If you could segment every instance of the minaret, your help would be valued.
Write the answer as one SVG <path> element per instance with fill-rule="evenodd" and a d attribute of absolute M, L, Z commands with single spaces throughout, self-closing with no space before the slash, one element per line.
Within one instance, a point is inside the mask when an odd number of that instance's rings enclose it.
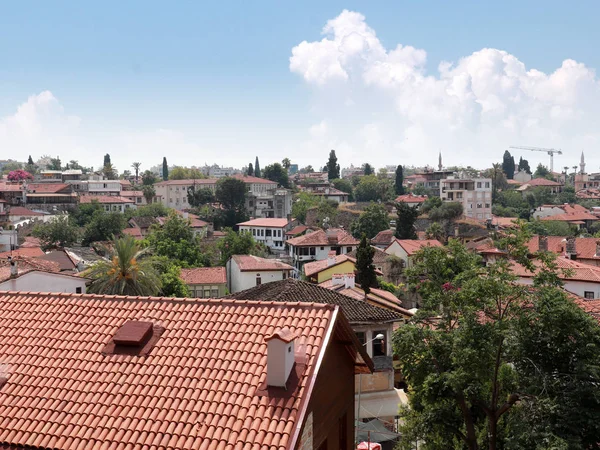
<path fill-rule="evenodd" d="M 582 151 L 580 163 L 580 174 L 585 174 L 585 160 L 583 151 Z"/>
<path fill-rule="evenodd" d="M 439 153 L 439 158 L 438 167 L 439 171 L 441 171 L 443 167 L 442 163 L 442 159 L 441 150 Z"/>

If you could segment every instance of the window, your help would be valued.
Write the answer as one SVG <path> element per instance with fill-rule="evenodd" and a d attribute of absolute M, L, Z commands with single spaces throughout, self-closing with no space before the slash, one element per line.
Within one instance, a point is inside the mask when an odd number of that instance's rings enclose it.
<path fill-rule="evenodd" d="M 323 251 L 324 249 L 324 247 L 320 247 L 320 250 Z"/>
<path fill-rule="evenodd" d="M 585 291 L 584 294 L 584 298 L 587 299 L 594 299 L 594 292 L 592 291 Z"/>
<path fill-rule="evenodd" d="M 347 247 L 346 250 L 347 254 L 348 253 L 352 252 L 352 247 Z"/>
<path fill-rule="evenodd" d="M 283 271 L 282 274 L 282 279 L 284 280 L 286 279 L 288 275 L 286 271 Z"/>
<path fill-rule="evenodd" d="M 264 232 L 265 230 L 264 229 L 260 229 L 261 236 L 264 237 Z"/>
<path fill-rule="evenodd" d="M 252 232 L 253 236 L 256 236 L 256 229 L 252 229 Z"/>
<path fill-rule="evenodd" d="M 486 203 L 485 206 L 485 208 L 490 208 L 490 204 L 488 203 Z"/>
<path fill-rule="evenodd" d="M 480 203 L 478 203 L 477 206 L 478 209 L 482 208 L 482 204 Z"/>
<path fill-rule="evenodd" d="M 366 342 L 366 337 L 365 332 L 360 331 L 355 333 L 357 338 L 360 343 L 360 344 L 364 346 Z"/>
<path fill-rule="evenodd" d="M 258 286 L 262 284 L 262 282 L 260 274 L 257 274 L 256 277 L 256 286 Z"/>
<path fill-rule="evenodd" d="M 481 182 L 477 182 L 477 188 L 481 188 L 482 187 L 482 183 Z"/>
<path fill-rule="evenodd" d="M 211 291 L 210 287 L 205 287 L 204 286 L 203 293 L 204 298 L 210 298 L 211 292 Z"/>
<path fill-rule="evenodd" d="M 310 256 L 315 256 L 316 252 L 316 248 L 314 247 L 310 247 L 309 252 Z"/>
<path fill-rule="evenodd" d="M 76 287 L 76 292 L 77 294 L 81 294 L 82 292 L 82 287 Z"/>
<path fill-rule="evenodd" d="M 265 236 L 267 237 L 271 237 L 272 235 L 272 231 L 271 229 L 267 229 L 266 231 L 265 229 Z"/>
<path fill-rule="evenodd" d="M 485 182 L 485 188 L 490 188 L 490 182 Z"/>
<path fill-rule="evenodd" d="M 215 290 L 214 285 L 211 290 L 211 296 L 214 298 L 218 298 L 219 294 L 219 291 L 217 287 Z"/>
<path fill-rule="evenodd" d="M 383 330 L 379 331 L 373 331 L 373 337 L 378 336 L 376 335 L 383 334 L 383 339 L 373 339 L 373 356 L 386 356 L 386 348 L 387 344 L 386 339 L 386 332 Z"/>

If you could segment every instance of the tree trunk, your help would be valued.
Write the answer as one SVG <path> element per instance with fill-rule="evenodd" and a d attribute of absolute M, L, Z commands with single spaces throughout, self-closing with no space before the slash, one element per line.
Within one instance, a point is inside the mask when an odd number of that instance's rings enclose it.
<path fill-rule="evenodd" d="M 488 416 L 488 432 L 489 446 L 489 450 L 496 450 L 497 448 L 497 419 L 494 417 Z"/>
<path fill-rule="evenodd" d="M 466 430 L 466 437 L 465 442 L 469 450 L 478 450 L 477 437 L 476 438 L 475 428 L 471 412 L 467 405 L 463 395 L 461 394 L 457 394 L 456 398 L 459 406 L 462 412 Z"/>

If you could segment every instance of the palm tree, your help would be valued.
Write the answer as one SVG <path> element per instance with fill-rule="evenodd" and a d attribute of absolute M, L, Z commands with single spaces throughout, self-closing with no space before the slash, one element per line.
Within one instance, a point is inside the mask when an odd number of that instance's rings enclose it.
<path fill-rule="evenodd" d="M 144 257 L 149 249 L 142 249 L 132 236 L 125 236 L 113 241 L 113 247 L 109 253 L 110 260 L 104 260 L 96 263 L 85 272 L 85 276 L 93 280 L 88 291 L 97 294 L 116 295 L 145 296 L 156 296 L 160 291 L 161 287 L 159 275 L 152 261 Z"/>
<path fill-rule="evenodd" d="M 433 222 L 427 229 L 424 236 L 428 239 L 435 239 L 443 243 L 445 242 L 446 238 L 446 234 L 444 229 L 442 225 L 437 222 Z"/>
<path fill-rule="evenodd" d="M 141 164 L 140 162 L 133 162 L 131 166 L 135 171 L 135 183 L 138 184 L 138 176 Z"/>

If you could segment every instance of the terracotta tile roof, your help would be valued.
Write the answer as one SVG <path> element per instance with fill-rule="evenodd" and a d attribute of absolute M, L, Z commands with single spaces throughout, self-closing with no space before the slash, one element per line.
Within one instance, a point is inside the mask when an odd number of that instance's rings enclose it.
<path fill-rule="evenodd" d="M 187 285 L 196 284 L 223 284 L 227 282 L 226 269 L 225 267 L 205 267 L 201 268 L 185 268 L 181 269 L 181 278 Z"/>
<path fill-rule="evenodd" d="M 375 251 L 374 255 L 373 256 L 373 264 L 383 264 L 387 262 L 387 259 L 390 255 L 380 248 L 371 246 Z M 349 256 L 353 258 L 357 258 L 357 253 L 358 249 L 356 249 L 346 255 Z"/>
<path fill-rule="evenodd" d="M 66 191 L 71 192 L 72 188 L 70 184 L 58 183 L 31 183 L 27 185 L 27 191 L 31 193 L 59 193 L 62 191 Z"/>
<path fill-rule="evenodd" d="M 135 217 L 130 218 L 129 223 L 134 225 L 142 229 L 147 229 L 157 222 L 156 218 L 152 217 L 140 216 L 135 216 Z"/>
<path fill-rule="evenodd" d="M 38 258 L 41 260 L 54 262 L 58 264 L 61 271 L 72 271 L 76 266 L 69 256 L 65 251 L 59 250 L 54 250 Z"/>
<path fill-rule="evenodd" d="M 546 221 L 564 221 L 568 222 L 581 221 L 595 221 L 599 220 L 599 218 L 587 212 L 579 211 L 575 211 L 569 213 L 561 214 L 545 217 L 539 220 Z"/>
<path fill-rule="evenodd" d="M 477 240 L 473 240 L 465 244 L 465 247 L 468 249 L 481 254 L 495 254 L 502 255 L 507 254 L 495 247 L 493 240 L 489 237 L 481 239 Z"/>
<path fill-rule="evenodd" d="M 219 179 L 213 178 L 207 178 L 205 179 L 195 179 L 173 180 L 169 180 L 156 183 L 155 185 L 160 186 L 190 185 L 196 184 L 197 185 L 216 185 Z M 267 184 L 276 186 L 278 184 L 270 180 L 255 177 L 251 176 L 246 176 L 239 174 L 235 174 L 230 177 L 241 180 L 248 184 Z"/>
<path fill-rule="evenodd" d="M 600 199 L 600 190 L 592 188 L 586 188 L 580 190 L 576 192 L 576 197 L 582 199 Z"/>
<path fill-rule="evenodd" d="M 245 183 L 258 184 L 268 184 L 277 185 L 277 183 L 273 181 L 267 179 L 251 176 L 240 174 L 235 174 L 230 177 L 244 181 Z"/>
<path fill-rule="evenodd" d="M 23 243 L 21 244 L 20 248 L 34 248 L 41 247 L 41 241 L 37 238 L 30 236 L 26 236 Z"/>
<path fill-rule="evenodd" d="M 127 198 L 132 197 L 144 197 L 143 191 L 137 191 L 131 190 L 129 191 L 122 191 L 121 194 L 122 196 Z"/>
<path fill-rule="evenodd" d="M 299 235 L 303 233 L 309 229 L 311 227 L 304 225 L 299 225 L 286 232 L 286 236 L 294 236 Z"/>
<path fill-rule="evenodd" d="M 511 228 L 516 227 L 516 221 L 520 219 L 512 217 L 504 217 L 492 216 L 492 224 L 497 226 L 501 228 Z"/>
<path fill-rule="evenodd" d="M 248 221 L 236 224 L 239 226 L 247 226 L 264 227 L 283 228 L 287 226 L 289 222 L 286 218 L 259 218 L 253 219 Z"/>
<path fill-rule="evenodd" d="M 353 336 L 351 328 L 335 306 L 312 303 L 283 303 L 242 301 L 166 299 L 64 294 L 5 293 L 0 294 L 0 360 L 8 373 L 8 381 L 0 390 L 0 443 L 58 449 L 110 448 L 115 449 L 277 449 L 296 448 L 298 432 L 305 416 L 314 379 L 320 374 L 318 364 L 335 334 L 354 343 L 355 371 L 369 373 L 373 365 Z M 266 378 L 266 338 L 285 326 L 299 336 L 298 347 L 306 352 L 306 368 L 299 377 L 296 389 L 283 394 L 273 391 L 261 396 L 255 393 Z M 146 356 L 103 354 L 113 335 L 125 323 L 132 320 L 151 321 L 162 333 Z"/>
<path fill-rule="evenodd" d="M 18 256 L 11 258 L 17 263 L 18 277 L 33 271 L 38 271 L 54 273 L 60 272 L 60 267 L 57 263 L 50 261 L 45 261 L 38 258 L 33 258 L 22 256 Z M 0 282 L 7 281 L 11 276 L 10 263 L 8 259 L 0 259 Z"/>
<path fill-rule="evenodd" d="M 533 187 L 538 186 L 561 186 L 564 184 L 543 178 L 535 178 L 525 183 L 524 185 L 533 186 Z"/>
<path fill-rule="evenodd" d="M 10 207 L 8 213 L 9 216 L 43 216 L 47 214 L 45 214 L 37 211 L 33 211 L 25 207 L 17 206 L 13 206 L 15 207 Z"/>
<path fill-rule="evenodd" d="M 131 236 L 137 239 L 139 239 L 143 238 L 143 236 L 140 228 L 138 227 L 127 227 L 129 228 L 125 228 L 122 232 L 123 234 Z"/>
<path fill-rule="evenodd" d="M 371 240 L 371 244 L 376 245 L 387 246 L 396 238 L 394 237 L 395 231 L 390 229 L 391 230 L 384 230 L 380 232 Z"/>
<path fill-rule="evenodd" d="M 356 264 L 356 259 L 347 255 L 343 254 L 335 257 L 335 261 L 330 266 L 328 259 L 317 261 L 305 263 L 303 267 L 304 274 L 309 277 L 318 273 L 330 267 L 334 267 L 348 261 L 353 262 L 351 263 Z"/>
<path fill-rule="evenodd" d="M 428 197 L 426 196 L 422 196 L 410 194 L 404 194 L 406 195 L 401 195 L 396 198 L 395 201 L 397 203 L 403 202 L 404 203 L 422 203 L 426 201 L 427 201 Z"/>
<path fill-rule="evenodd" d="M 338 305 L 350 323 L 356 324 L 361 323 L 401 321 L 406 315 L 370 304 L 364 301 L 364 297 L 357 299 L 351 297 L 309 282 L 289 278 L 285 280 L 276 281 L 257 286 L 225 297 L 241 300 L 258 300 L 267 298 L 272 301 L 293 302 L 313 302 Z"/>
<path fill-rule="evenodd" d="M 10 251 L 0 253 L 0 259 L 4 259 L 10 256 L 23 256 L 33 258 L 40 257 L 46 254 L 44 252 L 40 247 L 23 247 Z"/>
<path fill-rule="evenodd" d="M 437 240 L 433 239 L 427 240 L 408 240 L 394 239 L 404 250 L 409 257 L 420 250 L 425 247 L 443 247 L 443 244 Z"/>
<path fill-rule="evenodd" d="M 78 198 L 80 203 L 88 204 L 93 202 L 97 202 L 101 204 L 131 204 L 136 202 L 128 198 L 121 196 L 97 195 L 82 195 Z"/>
<path fill-rule="evenodd" d="M 600 267 L 590 265 L 563 257 L 556 258 L 556 263 L 559 270 L 559 278 L 571 281 L 585 281 L 595 283 L 600 283 Z M 513 262 L 512 267 L 512 272 L 517 276 L 525 278 L 530 278 L 534 276 L 534 274 L 521 265 Z M 566 277 L 561 271 L 561 269 L 569 270 L 571 273 Z M 534 261 L 535 266 L 539 264 L 539 261 Z"/>
<path fill-rule="evenodd" d="M 287 240 L 287 244 L 295 246 L 329 246 L 333 245 L 346 246 L 358 246 L 360 242 L 347 232 L 341 229 L 329 229 L 328 232 L 332 234 L 335 240 L 330 240 L 326 231 L 319 229 L 319 230 Z"/>
<path fill-rule="evenodd" d="M 236 263 L 241 271 L 270 271 L 293 270 L 293 267 L 278 260 L 261 258 L 253 255 L 234 255 L 232 258 Z"/>
<path fill-rule="evenodd" d="M 4 182 L 0 183 L 0 192 L 21 192 L 23 189 L 23 185 L 18 183 L 15 183 Z"/>
<path fill-rule="evenodd" d="M 600 299 L 587 299 L 568 293 L 569 295 L 579 307 L 592 316 L 600 325 Z"/>

